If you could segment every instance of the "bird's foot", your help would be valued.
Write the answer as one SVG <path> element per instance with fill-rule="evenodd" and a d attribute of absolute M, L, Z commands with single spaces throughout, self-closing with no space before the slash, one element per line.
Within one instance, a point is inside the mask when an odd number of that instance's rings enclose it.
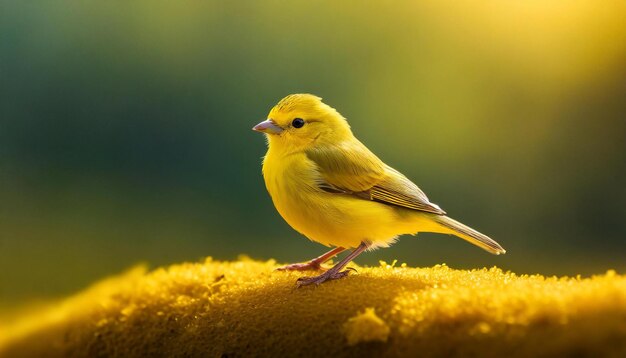
<path fill-rule="evenodd" d="M 346 270 L 342 271 L 329 270 L 318 276 L 310 277 L 302 277 L 297 280 L 296 285 L 298 288 L 304 286 L 310 285 L 312 284 L 319 285 L 324 282 L 337 279 L 340 279 L 347 276 L 350 271 L 357 271 L 352 268 L 347 268 Z"/>
<path fill-rule="evenodd" d="M 302 263 L 297 263 L 291 264 L 277 268 L 276 270 L 283 271 L 295 271 L 316 270 L 322 270 L 321 264 L 318 262 L 314 260 Z"/>

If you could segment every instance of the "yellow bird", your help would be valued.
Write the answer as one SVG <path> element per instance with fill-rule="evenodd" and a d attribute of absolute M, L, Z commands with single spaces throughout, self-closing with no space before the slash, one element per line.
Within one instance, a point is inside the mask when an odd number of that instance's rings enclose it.
<path fill-rule="evenodd" d="M 277 210 L 288 224 L 311 240 L 335 248 L 327 253 L 307 262 L 284 266 L 283 270 L 321 269 L 321 264 L 348 248 L 355 248 L 350 254 L 330 269 L 317 276 L 299 278 L 298 286 L 321 283 L 325 281 L 345 277 L 349 270 L 341 271 L 347 264 L 365 250 L 389 246 L 402 234 L 416 234 L 420 232 L 431 232 L 455 235 L 493 254 L 502 254 L 506 251 L 494 240 L 448 217 L 440 207 L 430 202 L 426 195 L 411 181 L 398 171 L 385 164 L 354 136 L 346 119 L 333 108 L 322 102 L 321 98 L 310 94 L 293 94 L 284 98 L 272 108 L 266 120 L 256 125 L 253 130 L 267 134 L 268 150 L 263 162 L 263 174 L 266 187 Z"/>

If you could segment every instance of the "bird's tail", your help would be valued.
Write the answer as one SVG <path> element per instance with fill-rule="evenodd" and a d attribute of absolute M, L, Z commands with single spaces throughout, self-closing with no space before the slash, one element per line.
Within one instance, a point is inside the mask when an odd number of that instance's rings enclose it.
<path fill-rule="evenodd" d="M 500 255 L 498 254 L 503 254 L 507 251 L 498 244 L 498 243 L 487 236 L 469 227 L 446 216 L 440 215 L 434 217 L 434 221 L 442 227 L 444 233 L 452 234 L 461 238 L 493 254 Z"/>

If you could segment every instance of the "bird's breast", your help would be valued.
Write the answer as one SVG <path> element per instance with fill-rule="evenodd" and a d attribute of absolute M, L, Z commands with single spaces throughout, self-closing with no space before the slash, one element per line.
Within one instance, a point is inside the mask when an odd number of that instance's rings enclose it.
<path fill-rule="evenodd" d="M 319 189 L 317 185 L 320 175 L 314 162 L 310 161 L 304 153 L 299 153 L 282 156 L 274 156 L 270 151 L 264 160 L 263 173 L 266 187 L 277 210 L 289 225 L 299 232 L 311 239 L 327 245 L 335 245 L 330 238 L 338 236 L 337 231 L 342 215 L 332 198 L 327 197 L 326 193 Z"/>
<path fill-rule="evenodd" d="M 266 187 L 271 196 L 276 207 L 283 217 L 299 212 L 305 207 L 310 206 L 315 204 L 311 197 L 319 191 L 315 183 L 316 177 L 318 174 L 314 163 L 307 159 L 305 154 L 296 153 L 279 157 L 274 155 L 270 152 L 265 158 L 263 168 L 263 173 Z"/>

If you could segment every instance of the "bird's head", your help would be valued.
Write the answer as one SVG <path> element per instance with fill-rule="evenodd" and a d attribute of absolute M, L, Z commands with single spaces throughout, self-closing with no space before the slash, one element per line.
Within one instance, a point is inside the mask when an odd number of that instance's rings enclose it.
<path fill-rule="evenodd" d="M 268 119 L 256 125 L 253 130 L 267 134 L 268 142 L 271 148 L 290 150 L 305 149 L 310 146 L 341 141 L 350 138 L 352 134 L 346 119 L 333 108 L 322 102 L 321 98 L 310 94 L 291 94 L 282 99 L 269 112 Z"/>

